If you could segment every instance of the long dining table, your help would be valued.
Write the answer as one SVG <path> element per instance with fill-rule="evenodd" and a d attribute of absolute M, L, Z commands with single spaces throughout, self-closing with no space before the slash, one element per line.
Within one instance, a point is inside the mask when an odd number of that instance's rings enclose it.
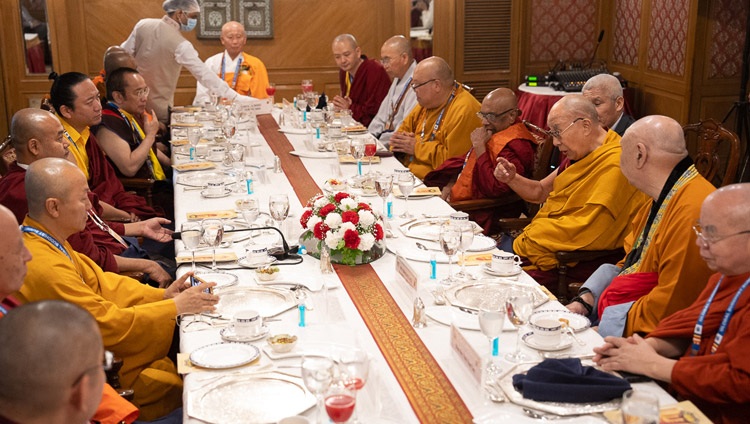
<path fill-rule="evenodd" d="M 429 279 L 430 264 L 415 251 L 415 240 L 398 229 L 408 220 L 397 217 L 406 207 L 404 200 L 394 198 L 393 217 L 388 223 L 393 236 L 386 239 L 388 251 L 383 257 L 369 264 L 353 266 L 334 265 L 334 274 L 321 274 L 319 260 L 305 254 L 298 265 L 281 265 L 277 281 L 308 284 L 317 288 L 312 294 L 317 307 L 307 311 L 307 326 L 299 327 L 299 310 L 293 308 L 268 320 L 269 334 L 292 333 L 299 339 L 293 352 L 328 351 L 357 348 L 367 352 L 370 359 L 370 374 L 364 387 L 357 396 L 357 414 L 363 423 L 447 423 L 540 422 L 515 403 L 490 401 L 476 376 L 476 371 L 454 347 L 457 337 L 484 360 L 490 352 L 487 338 L 472 325 L 459 325 L 477 318 L 455 308 L 434 305 L 434 292 L 448 272 L 448 264 L 438 263 L 436 279 Z M 272 114 L 257 115 L 257 122 L 239 130 L 233 142 L 246 145 L 248 169 L 266 168 L 264 182 L 255 177 L 253 197 L 259 200 L 261 212 L 267 212 L 270 194 L 285 193 L 290 199 L 290 215 L 281 227 L 291 245 L 296 244 L 301 230 L 299 218 L 307 201 L 322 190 L 325 181 L 340 174 L 345 178 L 356 174 L 356 165 L 339 164 L 335 153 L 328 155 L 309 151 L 311 136 L 302 131 L 286 130 L 278 125 L 280 111 L 276 108 Z M 271 369 L 298 376 L 302 353 L 273 359 L 264 338 L 252 343 L 262 351 L 259 360 L 248 367 L 228 370 L 205 370 L 186 366 L 184 397 L 185 422 L 204 423 L 190 414 L 195 393 L 218 377 L 261 369 Z M 205 199 L 199 190 L 182 184 L 184 177 L 202 172 L 232 171 L 217 162 L 216 168 L 205 171 L 175 172 L 175 226 L 178 230 L 190 213 L 235 210 L 235 201 L 249 196 L 245 192 L 233 193 L 223 198 Z M 224 326 L 211 318 L 194 316 L 181 319 L 180 350 L 186 356 L 198 349 L 223 341 L 220 332 Z M 409 200 L 408 208 L 416 218 L 445 217 L 455 210 L 436 196 Z M 576 333 L 584 345 L 575 344 L 560 352 L 570 357 L 590 357 L 593 347 L 603 344 L 602 338 L 591 328 Z M 500 365 L 507 375 L 516 365 L 501 358 L 516 347 L 516 331 L 509 327 L 499 338 Z M 229 261 L 219 267 L 238 276 L 240 288 L 258 286 L 254 271 Z M 425 328 L 414 328 L 411 322 L 417 295 L 426 305 L 429 318 Z M 401 254 L 418 276 L 416 287 L 406 283 L 397 271 L 397 254 Z M 662 405 L 674 403 L 674 399 L 654 382 L 634 384 L 636 390 L 648 391 L 658 397 Z M 383 157 L 372 169 L 377 172 L 390 173 L 404 168 L 394 157 Z M 607 422 L 601 414 L 590 414 L 562 419 L 556 422 L 596 423 Z M 217 250 L 217 254 L 233 253 L 238 257 L 245 257 L 245 242 L 238 242 Z M 543 360 L 540 352 L 522 343 L 521 349 L 531 363 Z M 536 309 L 566 310 L 561 304 L 551 298 Z M 487 277 L 479 264 L 466 267 L 479 281 Z M 381 198 L 360 197 L 376 211 L 382 210 Z M 532 287 L 539 285 L 522 271 L 516 283 Z M 289 410 L 289 415 L 301 414 L 312 418 L 317 413 L 314 407 L 302 411 Z M 190 163 L 188 155 L 172 152 L 175 164 Z M 179 240 L 175 246 L 178 258 L 189 254 Z M 280 172 L 273 172 L 274 156 L 280 159 Z M 197 271 L 207 271 L 211 263 L 200 262 Z M 190 263 L 179 266 L 178 275 L 190 270 Z M 185 325 L 195 320 L 207 320 L 208 324 Z M 279 408 L 288 407 L 279 399 Z"/>

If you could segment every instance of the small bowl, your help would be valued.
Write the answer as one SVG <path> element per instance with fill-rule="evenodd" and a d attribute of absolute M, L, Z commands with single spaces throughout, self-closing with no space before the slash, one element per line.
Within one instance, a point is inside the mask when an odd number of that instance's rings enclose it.
<path fill-rule="evenodd" d="M 255 270 L 255 273 L 258 280 L 266 282 L 275 280 L 279 274 L 279 268 L 275 267 L 260 267 Z"/>
<path fill-rule="evenodd" d="M 289 352 L 293 349 L 296 344 L 297 340 L 297 336 L 289 334 L 278 334 L 268 338 L 267 341 L 271 348 L 275 353 L 285 353 Z"/>

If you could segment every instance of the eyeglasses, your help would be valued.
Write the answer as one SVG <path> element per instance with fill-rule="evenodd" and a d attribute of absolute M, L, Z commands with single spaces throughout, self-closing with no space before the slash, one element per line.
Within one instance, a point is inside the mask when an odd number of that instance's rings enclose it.
<path fill-rule="evenodd" d="M 557 130 L 549 130 L 545 131 L 548 135 L 554 138 L 560 139 L 563 133 L 573 126 L 575 124 L 580 121 L 584 119 L 586 119 L 582 117 L 578 117 L 580 118 L 575 119 L 571 124 L 561 131 Z"/>
<path fill-rule="evenodd" d="M 704 230 L 699 222 L 696 222 L 692 227 L 693 230 L 698 238 L 702 240 L 706 245 L 710 245 L 714 244 L 731 237 L 744 234 L 750 234 L 750 230 L 741 231 L 739 232 L 723 236 L 709 236 L 704 233 Z"/>
<path fill-rule="evenodd" d="M 105 350 L 103 358 L 102 363 L 91 367 L 83 371 L 73 383 L 72 386 L 76 386 L 86 374 L 96 370 L 100 367 L 106 372 L 111 370 L 113 366 L 114 358 L 114 354 L 110 351 Z"/>
<path fill-rule="evenodd" d="M 431 79 L 429 80 L 418 84 L 414 83 L 409 86 L 415 91 L 419 88 L 431 82 L 436 81 L 438 80 L 436 79 Z"/>
<path fill-rule="evenodd" d="M 381 64 L 384 65 L 389 65 L 392 60 L 392 58 L 390 57 L 382 57 L 380 60 Z"/>
<path fill-rule="evenodd" d="M 134 92 L 133 94 L 137 97 L 141 99 L 146 99 L 148 96 L 150 92 L 150 89 L 148 87 L 144 87 L 146 88 L 139 89 L 135 91 Z"/>
<path fill-rule="evenodd" d="M 506 114 L 517 110 L 516 108 L 512 108 L 498 114 L 490 112 L 477 112 L 476 115 L 479 119 L 483 119 L 488 121 L 490 122 L 498 120 L 501 117 Z"/>

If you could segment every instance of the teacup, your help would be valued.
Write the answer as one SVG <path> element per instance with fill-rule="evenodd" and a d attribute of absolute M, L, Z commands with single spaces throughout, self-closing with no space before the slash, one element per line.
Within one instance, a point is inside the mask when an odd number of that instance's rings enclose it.
<path fill-rule="evenodd" d="M 204 159 L 207 157 L 209 150 L 209 146 L 204 144 L 199 144 L 199 145 L 195 147 L 195 155 L 199 158 Z"/>
<path fill-rule="evenodd" d="M 220 161 L 224 159 L 226 155 L 227 149 L 225 146 L 211 146 L 209 150 L 209 160 L 214 161 Z"/>
<path fill-rule="evenodd" d="M 530 320 L 530 324 L 535 336 L 534 338 L 537 345 L 550 347 L 559 345 L 562 331 L 562 323 L 558 320 L 546 316 L 532 317 Z"/>
<path fill-rule="evenodd" d="M 172 115 L 172 119 L 177 123 L 194 123 L 196 122 L 196 118 L 194 114 L 189 112 L 184 112 L 186 113 L 173 113 Z"/>
<path fill-rule="evenodd" d="M 206 190 L 206 194 L 210 196 L 219 196 L 225 193 L 225 181 L 211 181 L 207 183 Z"/>
<path fill-rule="evenodd" d="M 262 317 L 260 316 L 258 311 L 252 310 L 245 310 L 239 311 L 233 317 L 231 326 L 234 330 L 235 335 L 239 337 L 254 337 L 261 333 L 262 327 Z"/>
<path fill-rule="evenodd" d="M 246 260 L 249 265 L 258 265 L 263 264 L 267 261 L 268 257 L 268 249 L 265 247 L 254 245 L 247 248 L 246 253 Z"/>
<path fill-rule="evenodd" d="M 469 217 L 468 213 L 464 212 L 454 212 L 450 214 L 450 221 L 455 224 L 459 224 L 461 223 L 468 222 L 469 221 Z"/>
<path fill-rule="evenodd" d="M 521 266 L 521 260 L 519 256 L 512 253 L 499 250 L 495 250 L 492 254 L 492 258 L 491 267 L 493 271 L 500 273 L 510 274 L 516 271 L 517 267 Z"/>

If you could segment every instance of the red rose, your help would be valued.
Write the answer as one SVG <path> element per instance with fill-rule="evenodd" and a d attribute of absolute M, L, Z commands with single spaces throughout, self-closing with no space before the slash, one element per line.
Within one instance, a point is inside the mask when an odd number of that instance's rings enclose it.
<path fill-rule="evenodd" d="M 314 235 L 317 239 L 322 240 L 324 240 L 327 232 L 331 229 L 330 228 L 322 222 L 318 222 L 315 226 L 313 230 Z"/>
<path fill-rule="evenodd" d="M 370 211 L 372 210 L 370 206 L 366 203 L 359 203 L 358 205 L 358 209 L 361 210 L 365 210 Z"/>
<path fill-rule="evenodd" d="M 336 203 L 340 203 L 342 199 L 348 198 L 350 197 L 348 193 L 340 192 L 335 194 L 334 198 L 336 202 Z"/>
<path fill-rule="evenodd" d="M 356 226 L 359 222 L 359 216 L 357 212 L 351 211 L 346 211 L 342 213 L 342 222 L 350 222 Z"/>
<path fill-rule="evenodd" d="M 384 235 L 382 226 L 380 224 L 376 223 L 374 227 L 374 236 L 377 241 L 382 240 Z"/>
<path fill-rule="evenodd" d="M 360 236 L 356 230 L 347 230 L 344 234 L 343 238 L 345 242 L 345 247 L 352 249 L 356 249 L 359 245 L 360 241 Z"/>
<path fill-rule="evenodd" d="M 321 208 L 319 211 L 319 216 L 324 219 L 329 213 L 333 212 L 336 208 L 334 205 L 329 203 Z"/>
<path fill-rule="evenodd" d="M 307 224 L 312 215 L 312 210 L 307 209 L 302 215 L 300 219 L 300 224 L 301 224 L 303 228 L 307 228 Z"/>

